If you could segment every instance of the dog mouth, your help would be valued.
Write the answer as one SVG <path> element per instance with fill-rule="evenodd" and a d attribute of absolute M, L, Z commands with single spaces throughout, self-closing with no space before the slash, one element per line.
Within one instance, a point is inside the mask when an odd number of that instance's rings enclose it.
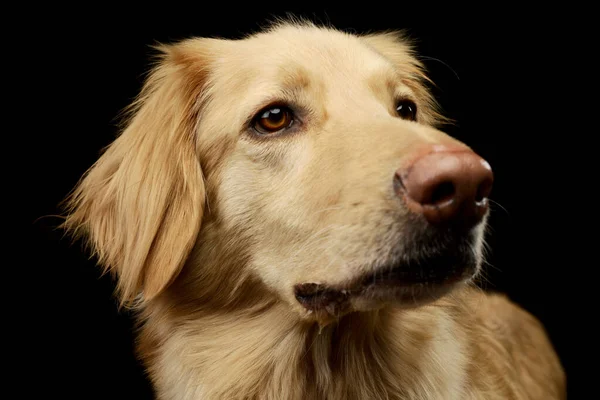
<path fill-rule="evenodd" d="M 461 246 L 457 246 L 454 251 L 432 253 L 425 257 L 405 257 L 379 267 L 372 272 L 344 284 L 331 285 L 320 283 L 304 283 L 294 286 L 294 293 L 297 301 L 309 312 L 323 313 L 338 316 L 353 309 L 392 303 L 408 307 L 420 306 L 438 299 L 449 292 L 455 285 L 473 277 L 477 271 L 479 262 L 473 252 Z"/>

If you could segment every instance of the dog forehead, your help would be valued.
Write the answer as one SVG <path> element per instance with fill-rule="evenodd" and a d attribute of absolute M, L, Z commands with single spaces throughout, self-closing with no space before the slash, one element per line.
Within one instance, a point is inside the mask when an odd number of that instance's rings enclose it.
<path fill-rule="evenodd" d="M 232 85 L 239 89 L 260 86 L 267 90 L 269 85 L 280 85 L 282 82 L 291 87 L 304 88 L 314 83 L 327 83 L 332 84 L 341 80 L 366 80 L 373 76 L 391 75 L 395 73 L 394 68 L 390 61 L 374 50 L 357 36 L 331 29 L 290 25 L 277 28 L 251 36 L 242 40 L 235 41 L 229 52 L 219 59 L 216 70 L 218 80 L 225 85 Z"/>
<path fill-rule="evenodd" d="M 274 57 L 274 61 L 284 63 L 291 59 L 296 60 L 304 65 L 320 67 L 327 66 L 335 66 L 337 70 L 342 67 L 349 69 L 353 68 L 357 69 L 384 64 L 385 60 L 362 41 L 359 36 L 336 30 L 326 28 L 308 27 L 288 25 L 258 34 L 247 38 L 244 48 L 252 53 L 257 61 L 262 61 L 262 56 L 269 57 Z"/>

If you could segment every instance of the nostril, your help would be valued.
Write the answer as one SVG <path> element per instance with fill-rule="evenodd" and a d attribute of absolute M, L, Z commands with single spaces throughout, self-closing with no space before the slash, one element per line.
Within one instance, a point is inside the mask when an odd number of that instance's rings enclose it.
<path fill-rule="evenodd" d="M 491 179 L 487 179 L 480 184 L 477 189 L 476 198 L 475 196 L 475 201 L 477 204 L 481 204 L 485 202 L 485 201 L 489 196 L 491 192 L 492 186 L 492 181 Z"/>
<path fill-rule="evenodd" d="M 406 191 L 406 189 L 399 173 L 394 174 L 393 184 L 394 190 L 396 194 L 400 195 L 402 193 Z"/>
<path fill-rule="evenodd" d="M 479 186 L 475 199 L 476 204 L 477 203 L 481 203 L 487 196 L 484 195 L 483 190 L 483 185 Z"/>
<path fill-rule="evenodd" d="M 446 181 L 441 183 L 436 186 L 432 192 L 428 202 L 427 203 L 435 205 L 439 205 L 446 202 L 452 200 L 455 196 L 456 189 L 454 184 L 450 181 Z"/>

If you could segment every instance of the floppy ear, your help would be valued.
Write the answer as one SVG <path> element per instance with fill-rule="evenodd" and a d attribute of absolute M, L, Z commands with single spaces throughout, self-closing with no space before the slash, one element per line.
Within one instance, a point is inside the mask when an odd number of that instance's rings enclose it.
<path fill-rule="evenodd" d="M 396 67 L 399 73 L 401 73 L 403 82 L 412 89 L 416 96 L 417 100 L 417 107 L 419 111 L 419 122 L 433 126 L 453 122 L 440 113 L 439 106 L 427 88 L 427 84 L 434 84 L 427 76 L 423 65 L 417 58 L 413 45 L 403 32 L 399 31 L 393 31 L 369 34 L 361 36 L 361 39 L 374 50 L 387 59 Z"/>
<path fill-rule="evenodd" d="M 198 117 L 203 100 L 212 50 L 217 39 L 194 39 L 176 45 L 158 47 L 161 52 L 158 63 L 151 72 L 138 98 L 131 107 L 125 129 L 88 171 L 67 200 L 67 214 L 64 226 L 76 236 L 84 236 L 104 268 L 117 276 L 117 288 L 122 303 L 130 303 L 141 294 L 141 301 L 150 300 L 162 292 L 177 275 L 194 245 L 200 228 L 205 202 L 205 189 L 195 141 Z"/>

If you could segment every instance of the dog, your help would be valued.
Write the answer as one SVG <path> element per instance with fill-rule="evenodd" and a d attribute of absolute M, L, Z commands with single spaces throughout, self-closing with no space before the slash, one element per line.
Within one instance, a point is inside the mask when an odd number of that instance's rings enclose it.
<path fill-rule="evenodd" d="M 67 199 L 64 226 L 74 238 L 83 238 L 102 266 L 115 276 L 117 296 L 123 306 L 135 310 L 139 325 L 137 349 L 159 399 L 565 399 L 566 380 L 562 367 L 541 323 L 502 294 L 486 294 L 473 283 L 481 270 L 484 234 L 493 179 L 492 167 L 469 147 L 439 130 L 445 121 L 428 88 L 430 82 L 409 41 L 398 32 L 352 34 L 302 21 L 278 23 L 243 39 L 193 38 L 157 47 L 160 53 L 137 100 L 130 107 L 121 133 L 84 176 Z"/>

